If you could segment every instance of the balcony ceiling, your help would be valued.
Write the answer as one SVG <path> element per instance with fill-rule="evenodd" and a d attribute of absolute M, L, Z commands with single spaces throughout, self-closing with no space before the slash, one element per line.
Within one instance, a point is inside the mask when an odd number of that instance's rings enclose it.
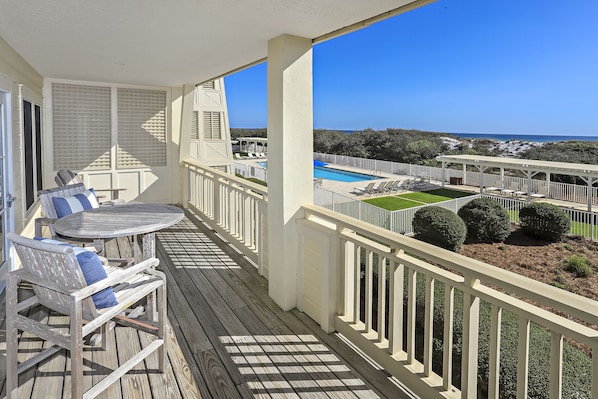
<path fill-rule="evenodd" d="M 267 41 L 284 33 L 315 39 L 340 29 L 400 8 L 409 4 L 424 4 L 430 1 L 412 0 L 226 0 L 110 0 L 92 1 L 70 0 L 0 0 L 0 35 L 44 77 L 107 82 L 167 86 L 179 86 L 186 83 L 200 83 L 265 58 L 267 54 Z"/>

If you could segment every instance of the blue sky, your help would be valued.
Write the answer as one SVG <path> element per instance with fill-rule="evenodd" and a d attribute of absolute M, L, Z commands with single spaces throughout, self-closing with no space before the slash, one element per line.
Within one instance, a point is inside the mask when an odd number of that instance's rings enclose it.
<path fill-rule="evenodd" d="M 572 3 L 552 0 L 439 0 L 432 4 L 378 23 L 368 28 L 313 46 L 314 128 L 353 130 L 399 128 L 447 132 L 480 133 L 579 135 L 598 136 L 598 0 L 578 0 Z M 246 128 L 267 127 L 266 63 L 225 77 L 230 123 L 231 127 Z"/>

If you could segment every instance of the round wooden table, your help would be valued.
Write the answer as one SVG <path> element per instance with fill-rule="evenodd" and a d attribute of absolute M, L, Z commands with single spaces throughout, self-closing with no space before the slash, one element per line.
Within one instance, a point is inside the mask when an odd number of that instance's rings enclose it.
<path fill-rule="evenodd" d="M 105 206 L 71 214 L 58 220 L 53 224 L 56 232 L 66 237 L 93 239 L 104 239 L 128 236 L 142 235 L 143 241 L 143 254 L 142 259 L 147 259 L 155 256 L 155 232 L 173 225 L 183 219 L 184 213 L 180 208 L 170 205 L 139 203 L 130 203 L 121 205 Z"/>

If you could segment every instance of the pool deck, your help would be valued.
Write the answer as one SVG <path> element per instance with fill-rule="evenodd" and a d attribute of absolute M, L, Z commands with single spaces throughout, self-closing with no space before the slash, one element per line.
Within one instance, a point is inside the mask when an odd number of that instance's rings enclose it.
<path fill-rule="evenodd" d="M 383 181 L 393 181 L 398 180 L 413 179 L 415 176 L 407 175 L 401 175 L 369 170 L 337 164 L 329 164 L 331 168 L 342 170 L 363 174 L 368 174 L 373 175 L 379 178 L 378 180 L 369 180 L 354 182 L 345 182 L 323 179 L 322 184 L 322 188 L 350 197 L 356 200 L 370 199 L 372 196 L 358 192 L 354 187 L 364 187 L 369 183 L 376 181 L 376 185 Z M 547 199 L 543 198 L 534 202 L 548 202 L 563 208 L 568 208 L 587 211 L 587 203 L 577 203 L 552 199 Z M 473 194 L 479 193 L 479 187 L 475 186 L 457 185 L 444 184 L 444 188 L 470 192 Z M 258 167 L 260 166 L 256 163 L 267 161 L 264 157 L 260 159 L 247 159 L 236 160 L 234 161 L 247 164 Z M 442 187 L 441 182 L 432 180 L 426 190 Z M 398 192 L 401 194 L 409 191 Z M 592 208 L 595 210 L 596 206 Z"/>

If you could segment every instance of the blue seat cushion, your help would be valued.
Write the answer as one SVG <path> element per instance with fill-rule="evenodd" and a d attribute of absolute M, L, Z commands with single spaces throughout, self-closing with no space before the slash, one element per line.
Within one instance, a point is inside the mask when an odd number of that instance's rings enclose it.
<path fill-rule="evenodd" d="M 87 285 L 93 284 L 103 279 L 107 278 L 106 272 L 99 258 L 95 252 L 79 247 L 66 244 L 60 241 L 36 237 L 35 239 L 46 243 L 72 246 Z M 108 287 L 92 295 L 92 299 L 97 309 L 107 308 L 118 304 L 112 287 Z"/>
<path fill-rule="evenodd" d="M 52 201 L 58 217 L 61 218 L 70 214 L 99 207 L 96 195 L 93 189 L 89 189 L 73 196 L 65 197 L 53 197 Z"/>

